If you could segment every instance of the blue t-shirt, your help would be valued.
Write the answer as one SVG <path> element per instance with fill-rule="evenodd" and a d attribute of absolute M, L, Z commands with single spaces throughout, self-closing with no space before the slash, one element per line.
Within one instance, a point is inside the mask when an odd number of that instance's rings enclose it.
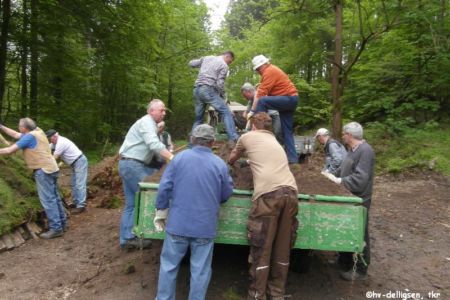
<path fill-rule="evenodd" d="M 217 222 L 219 214 L 220 203 L 224 202 L 232 195 L 233 189 L 233 183 L 225 163 L 222 159 L 212 153 L 211 149 L 201 146 L 196 146 L 190 150 L 186 150 L 176 155 L 166 168 L 159 185 L 158 194 L 156 204 L 157 209 L 164 209 L 170 207 L 169 214 L 167 222 L 166 231 L 171 234 L 197 238 L 214 238 L 216 234 Z"/>
<path fill-rule="evenodd" d="M 32 149 L 36 148 L 37 144 L 37 141 L 35 137 L 31 134 L 27 134 L 29 133 L 22 135 L 18 141 L 17 140 L 16 144 L 19 148 L 20 149 Z"/>

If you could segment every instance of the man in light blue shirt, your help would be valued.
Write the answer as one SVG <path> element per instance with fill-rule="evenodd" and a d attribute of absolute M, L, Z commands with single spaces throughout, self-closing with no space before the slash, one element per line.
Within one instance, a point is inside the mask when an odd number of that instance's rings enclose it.
<path fill-rule="evenodd" d="M 142 181 L 145 177 L 150 175 L 158 170 L 148 166 L 156 152 L 163 158 L 170 161 L 174 155 L 168 151 L 157 135 L 157 123 L 161 122 L 164 118 L 166 113 L 164 103 L 158 99 L 154 99 L 148 105 L 147 110 L 147 114 L 135 122 L 129 130 L 119 151 L 120 156 L 119 167 L 119 174 L 122 179 L 125 197 L 125 206 L 122 214 L 120 226 L 120 246 L 127 249 L 138 248 L 140 244 L 132 231 L 134 216 L 134 204 L 135 194 L 139 189 L 138 183 Z M 144 241 L 143 245 L 145 248 L 150 246 L 150 241 Z"/>
<path fill-rule="evenodd" d="M 214 239 L 216 235 L 220 204 L 228 200 L 233 190 L 233 184 L 226 165 L 224 161 L 213 153 L 211 149 L 214 142 L 214 129 L 206 123 L 198 126 L 193 130 L 191 141 L 193 148 L 182 152 L 168 165 L 160 182 L 156 203 L 157 213 L 154 221 L 156 228 L 162 230 L 165 226 L 165 219 L 168 213 L 165 239 L 161 255 L 157 297 L 158 300 L 168 300 L 175 299 L 176 278 L 181 261 L 189 247 L 191 251 L 191 274 L 189 299 L 205 299 L 206 294 L 211 275 L 211 267 Z"/>

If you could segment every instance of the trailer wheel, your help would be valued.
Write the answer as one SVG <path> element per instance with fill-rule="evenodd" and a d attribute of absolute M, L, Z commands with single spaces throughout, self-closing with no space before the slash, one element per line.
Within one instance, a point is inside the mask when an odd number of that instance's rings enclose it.
<path fill-rule="evenodd" d="M 298 273 L 305 273 L 309 271 L 311 263 L 312 257 L 312 250 L 308 249 L 292 249 L 291 251 L 290 266 L 291 270 Z"/>

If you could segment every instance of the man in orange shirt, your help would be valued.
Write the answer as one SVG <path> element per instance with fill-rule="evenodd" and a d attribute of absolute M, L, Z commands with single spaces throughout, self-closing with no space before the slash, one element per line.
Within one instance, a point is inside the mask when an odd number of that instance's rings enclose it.
<path fill-rule="evenodd" d="M 298 163 L 298 158 L 295 150 L 295 146 L 293 134 L 293 117 L 298 101 L 298 93 L 296 88 L 286 73 L 274 65 L 270 64 L 269 59 L 263 55 L 259 55 L 254 57 L 252 61 L 253 69 L 261 75 L 260 83 L 253 103 L 251 112 L 246 116 L 249 120 L 255 112 L 266 112 L 271 109 L 279 112 L 287 157 L 290 164 Z"/>

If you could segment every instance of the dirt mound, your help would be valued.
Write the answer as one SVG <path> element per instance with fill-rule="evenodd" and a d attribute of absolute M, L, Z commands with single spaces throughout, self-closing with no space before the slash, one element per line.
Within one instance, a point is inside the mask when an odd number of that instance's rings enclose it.
<path fill-rule="evenodd" d="M 299 191 L 298 193 L 316 195 L 331 195 L 352 196 L 345 188 L 330 181 L 320 174 L 324 160 L 324 156 L 322 152 L 316 152 L 305 159 L 304 163 L 295 165 L 290 165 L 290 168 L 296 180 Z M 253 180 L 251 170 L 249 165 L 241 168 L 237 162 L 231 169 L 231 174 L 234 183 L 235 189 L 245 189 L 249 190 L 253 189 Z M 232 149 L 228 144 L 221 142 L 217 142 L 213 148 L 214 153 L 220 157 L 225 161 L 227 161 Z M 145 182 L 159 182 L 165 168 L 144 179 Z"/>
<path fill-rule="evenodd" d="M 92 169 L 92 178 L 89 183 L 88 190 L 88 198 L 95 207 L 112 208 L 116 208 L 120 206 L 123 198 L 123 193 L 122 182 L 118 172 L 118 165 L 119 155 L 108 157 L 103 160 Z"/>

